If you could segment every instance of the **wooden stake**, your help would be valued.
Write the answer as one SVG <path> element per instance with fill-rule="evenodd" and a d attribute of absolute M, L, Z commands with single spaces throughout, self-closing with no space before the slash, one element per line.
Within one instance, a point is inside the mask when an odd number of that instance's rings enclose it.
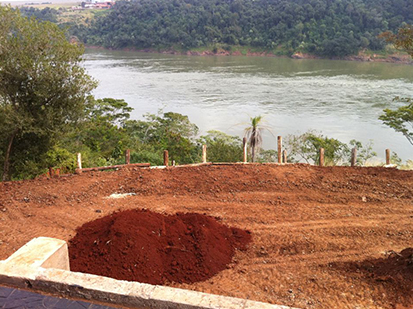
<path fill-rule="evenodd" d="M 202 162 L 205 163 L 207 162 L 207 145 L 203 145 L 202 148 Z"/>
<path fill-rule="evenodd" d="M 391 156 L 390 149 L 386 149 L 385 151 L 386 157 L 386 165 L 390 165 L 391 163 L 391 159 L 390 161 Z"/>
<path fill-rule="evenodd" d="M 169 155 L 168 150 L 164 150 L 164 165 L 167 166 L 169 165 Z"/>
<path fill-rule="evenodd" d="M 324 148 L 320 148 L 319 153 L 319 166 L 324 166 Z"/>
<path fill-rule="evenodd" d="M 127 149 L 125 152 L 125 164 L 130 164 L 130 149 Z"/>
<path fill-rule="evenodd" d="M 352 167 L 356 166 L 357 160 L 357 149 L 355 146 L 352 150 L 351 157 L 351 165 Z"/>
<path fill-rule="evenodd" d="M 247 139 L 245 136 L 243 139 L 243 162 L 246 163 L 247 163 Z"/>
<path fill-rule="evenodd" d="M 282 137 L 280 136 L 277 137 L 278 145 L 278 163 L 282 163 Z"/>
<path fill-rule="evenodd" d="M 283 163 L 287 163 L 287 151 L 285 150 L 283 150 L 282 155 L 282 159 Z"/>

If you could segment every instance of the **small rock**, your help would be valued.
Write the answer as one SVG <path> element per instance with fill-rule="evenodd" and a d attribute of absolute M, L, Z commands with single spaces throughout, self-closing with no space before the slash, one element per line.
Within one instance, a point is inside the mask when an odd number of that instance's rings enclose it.
<path fill-rule="evenodd" d="M 98 209 L 94 211 L 97 213 L 102 213 L 102 210 Z"/>

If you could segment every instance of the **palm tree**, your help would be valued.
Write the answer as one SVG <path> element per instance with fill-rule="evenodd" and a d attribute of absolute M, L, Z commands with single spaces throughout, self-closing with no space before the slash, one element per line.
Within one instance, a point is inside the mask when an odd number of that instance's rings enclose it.
<path fill-rule="evenodd" d="M 256 161 L 255 160 L 255 155 L 258 151 L 261 146 L 262 142 L 262 131 L 264 128 L 261 124 L 263 117 L 261 116 L 255 116 L 257 117 L 250 118 L 251 122 L 251 126 L 245 129 L 245 136 L 247 139 L 251 148 L 251 154 L 252 162 Z"/>

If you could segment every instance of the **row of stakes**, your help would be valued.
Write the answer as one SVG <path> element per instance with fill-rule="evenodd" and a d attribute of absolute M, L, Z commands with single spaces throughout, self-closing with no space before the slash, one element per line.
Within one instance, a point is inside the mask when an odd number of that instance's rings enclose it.
<path fill-rule="evenodd" d="M 282 149 L 282 137 L 278 135 L 277 139 L 278 149 L 278 164 L 287 163 L 287 151 Z M 248 144 L 246 138 L 243 138 L 243 163 L 247 163 Z M 351 166 L 356 166 L 357 160 L 357 148 L 353 147 L 351 154 Z M 319 148 L 319 159 L 318 166 L 325 166 L 324 153 L 324 148 Z M 80 172 L 87 169 L 82 169 L 82 164 L 81 155 L 79 152 L 77 155 L 77 172 Z M 202 163 L 207 163 L 207 146 L 203 144 L 202 149 Z M 169 166 L 169 154 L 168 150 L 164 150 L 164 166 Z M 391 153 L 389 148 L 385 150 L 386 158 L 386 165 L 391 165 L 390 158 Z M 128 148 L 125 153 L 125 161 L 126 165 L 130 165 L 130 151 Z M 103 169 L 116 168 L 123 165 L 116 165 L 116 166 L 97 168 L 90 168 L 86 170 L 99 170 Z M 147 163 L 132 164 L 138 166 L 149 166 L 149 164 Z M 175 165 L 174 160 L 171 165 Z"/>

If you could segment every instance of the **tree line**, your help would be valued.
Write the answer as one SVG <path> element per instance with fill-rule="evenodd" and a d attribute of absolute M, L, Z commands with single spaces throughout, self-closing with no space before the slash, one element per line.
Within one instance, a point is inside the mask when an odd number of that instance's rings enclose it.
<path fill-rule="evenodd" d="M 360 49 L 382 50 L 387 43 L 377 35 L 385 31 L 395 31 L 406 23 L 413 23 L 413 2 L 409 0 L 258 0 L 251 1 L 229 0 L 133 0 L 131 1 L 118 1 L 109 13 L 94 20 L 89 27 L 74 25 L 71 31 L 86 44 L 103 46 L 109 48 L 124 48 L 175 49 L 180 50 L 210 47 L 216 50 L 219 46 L 230 50 L 234 46 L 258 48 L 278 54 L 291 54 L 298 51 L 319 55 L 325 57 L 340 57 L 356 54 Z"/>

